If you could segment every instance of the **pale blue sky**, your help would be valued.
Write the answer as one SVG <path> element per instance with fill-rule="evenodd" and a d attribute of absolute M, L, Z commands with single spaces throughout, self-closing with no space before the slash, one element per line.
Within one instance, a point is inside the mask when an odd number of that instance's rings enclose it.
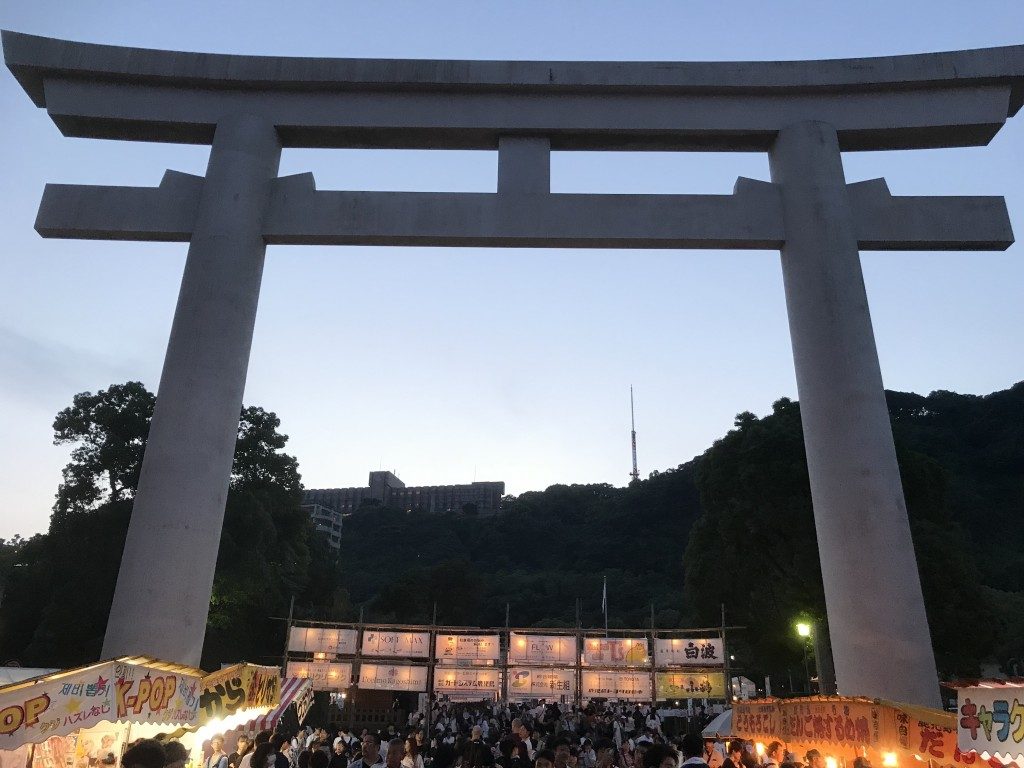
<path fill-rule="evenodd" d="M 559 482 L 626 482 L 629 469 L 628 387 L 636 386 L 640 473 L 685 462 L 727 431 L 739 410 L 764 413 L 779 396 L 796 397 L 778 257 L 772 253 L 271 247 L 268 257 L 245 400 L 278 412 L 308 487 L 363 485 L 369 469 L 392 468 L 410 485 L 503 479 L 513 494 Z M 215 52 L 340 57 L 657 60 L 768 60 L 882 55 L 1024 43 L 1024 2 L 942 1 L 544 2 L 354 2 L 8 0 L 0 6 L 0 27 L 97 43 Z M 5 427 L 0 447 L 0 536 L 44 530 L 67 450 L 51 445 L 53 416 L 75 393 L 134 378 L 156 387 L 187 246 L 41 240 L 31 227 L 45 182 L 156 185 L 165 167 L 203 174 L 207 148 L 65 139 L 5 70 L 0 75 L 0 223 L 5 241 L 0 272 L 0 402 Z M 998 254 L 864 254 L 864 268 L 886 387 L 903 390 L 988 393 L 1024 378 L 1021 290 L 1024 274 L 1019 245 Z M 1019 236 L 1024 230 L 1024 114 L 984 148 L 845 155 L 848 181 L 885 176 L 895 194 L 1003 194 Z M 764 155 L 559 154 L 553 158 L 553 191 L 636 192 L 729 192 L 737 175 L 768 179 Z M 285 150 L 282 173 L 314 170 L 320 189 L 493 191 L 495 154 Z"/>

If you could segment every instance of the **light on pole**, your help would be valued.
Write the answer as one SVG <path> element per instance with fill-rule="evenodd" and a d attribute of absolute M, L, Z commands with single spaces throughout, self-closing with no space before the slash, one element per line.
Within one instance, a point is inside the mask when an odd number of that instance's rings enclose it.
<path fill-rule="evenodd" d="M 811 640 L 812 629 L 810 623 L 804 622 L 797 622 L 796 627 L 797 634 L 803 641 L 803 661 L 805 670 L 806 688 L 809 695 L 811 692 L 811 679 L 809 669 L 809 655 L 808 651 Z"/>

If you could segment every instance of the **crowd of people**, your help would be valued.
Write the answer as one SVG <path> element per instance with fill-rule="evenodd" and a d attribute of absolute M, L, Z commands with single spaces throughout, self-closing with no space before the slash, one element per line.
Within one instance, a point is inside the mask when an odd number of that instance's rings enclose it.
<path fill-rule="evenodd" d="M 379 731 L 362 729 L 358 734 L 339 724 L 319 728 L 307 727 L 296 733 L 262 731 L 251 740 L 245 734 L 237 737 L 227 753 L 224 737 L 214 736 L 205 747 L 202 765 L 187 768 L 826 768 L 824 758 L 814 749 L 799 757 L 788 753 L 780 741 L 761 746 L 737 738 L 726 743 L 701 737 L 702 718 L 690 718 L 683 733 L 667 735 L 657 711 L 647 705 L 593 704 L 583 708 L 556 704 L 489 704 L 459 705 L 434 703 L 429 717 L 423 712 L 412 713 L 403 728 L 394 723 Z M 122 757 L 122 768 L 186 768 L 189 757 L 181 743 L 144 740 L 132 745 Z M 866 761 L 860 759 L 853 768 L 870 768 Z"/>

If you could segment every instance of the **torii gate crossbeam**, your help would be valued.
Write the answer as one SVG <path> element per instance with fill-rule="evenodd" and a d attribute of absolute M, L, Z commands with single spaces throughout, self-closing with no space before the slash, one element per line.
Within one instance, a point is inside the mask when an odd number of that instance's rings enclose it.
<path fill-rule="evenodd" d="M 895 197 L 882 180 L 846 184 L 841 151 L 985 145 L 1024 102 L 1024 46 L 908 56 L 811 62 L 683 63 L 399 61 L 227 56 L 98 46 L 3 32 L 4 60 L 32 99 L 68 136 L 211 144 L 206 177 L 168 172 L 157 188 L 47 185 L 35 227 L 45 237 L 189 241 L 189 251 L 104 647 L 104 656 L 146 654 L 188 664 L 199 663 L 267 244 L 321 244 L 621 248 L 734 248 L 780 250 L 830 631 L 840 692 L 934 706 L 939 702 L 936 672 L 859 259 L 859 250 L 1003 250 L 1014 242 L 1004 202 L 999 197 Z M 551 150 L 761 151 L 770 154 L 771 183 L 740 178 L 732 195 L 567 195 L 550 193 Z M 317 190 L 312 174 L 277 177 L 281 148 L 298 146 L 499 150 L 499 173 L 494 194 L 384 193 Z M 185 582 L 166 583 L 150 578 L 150 543 L 155 540 Z"/>

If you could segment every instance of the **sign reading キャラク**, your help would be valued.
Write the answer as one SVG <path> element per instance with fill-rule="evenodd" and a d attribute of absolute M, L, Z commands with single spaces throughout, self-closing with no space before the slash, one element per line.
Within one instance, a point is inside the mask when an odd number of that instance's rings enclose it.
<path fill-rule="evenodd" d="M 546 635 L 528 635 L 514 632 L 510 634 L 508 659 L 510 663 L 543 663 L 576 664 L 577 645 L 576 638 L 572 636 Z"/>
<path fill-rule="evenodd" d="M 648 647 L 646 638 L 585 638 L 583 645 L 583 663 L 592 666 L 641 666 L 649 663 Z"/>
<path fill-rule="evenodd" d="M 368 630 L 363 632 L 362 649 L 362 656 L 385 656 L 429 658 L 429 633 L 423 632 L 401 632 Z"/>
<path fill-rule="evenodd" d="M 658 666 L 720 666 L 724 665 L 723 644 L 721 638 L 675 638 L 671 639 L 657 638 L 655 642 L 655 661 Z"/>
<path fill-rule="evenodd" d="M 497 661 L 500 657 L 499 635 L 440 635 L 436 636 L 435 655 L 438 660 L 488 660 Z"/>

